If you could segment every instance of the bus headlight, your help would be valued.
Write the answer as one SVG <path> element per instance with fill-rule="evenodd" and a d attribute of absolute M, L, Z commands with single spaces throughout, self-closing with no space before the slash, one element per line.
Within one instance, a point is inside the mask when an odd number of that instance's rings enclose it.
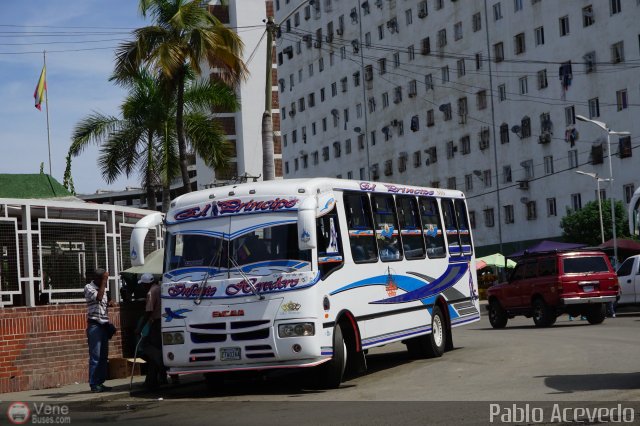
<path fill-rule="evenodd" d="M 296 323 L 282 324 L 278 326 L 278 334 L 280 338 L 292 337 L 307 336 L 313 336 L 315 333 L 315 328 L 314 323 L 308 322 L 303 323 Z"/>
<path fill-rule="evenodd" d="M 183 332 L 163 332 L 162 335 L 162 341 L 163 345 L 171 345 L 184 344 L 184 336 Z"/>

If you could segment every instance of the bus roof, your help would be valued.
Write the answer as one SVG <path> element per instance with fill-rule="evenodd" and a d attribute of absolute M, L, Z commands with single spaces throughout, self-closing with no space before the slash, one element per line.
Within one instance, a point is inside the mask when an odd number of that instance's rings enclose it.
<path fill-rule="evenodd" d="M 182 195 L 175 199 L 171 204 L 171 211 L 191 206 L 212 200 L 221 200 L 240 197 L 295 196 L 302 197 L 306 194 L 314 194 L 337 190 L 347 190 L 382 193 L 444 196 L 454 198 L 464 198 L 462 191 L 436 188 L 431 188 L 399 184 L 328 178 L 308 178 L 306 179 L 289 179 L 236 184 L 206 189 Z"/>

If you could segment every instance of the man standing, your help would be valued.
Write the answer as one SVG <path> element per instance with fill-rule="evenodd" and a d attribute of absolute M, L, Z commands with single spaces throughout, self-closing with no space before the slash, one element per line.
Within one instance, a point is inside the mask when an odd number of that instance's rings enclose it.
<path fill-rule="evenodd" d="M 166 368 L 163 362 L 161 331 L 161 291 L 159 283 L 151 273 L 144 273 L 139 280 L 139 284 L 150 286 L 146 295 L 145 315 L 140 325 L 140 329 L 136 330 L 136 334 L 140 334 L 145 325 L 149 327 L 149 333 L 145 338 L 143 345 L 143 349 L 148 363 L 148 367 L 145 385 L 150 389 L 154 389 L 160 384 L 167 384 Z"/>
<path fill-rule="evenodd" d="M 91 392 L 102 392 L 111 390 L 111 388 L 104 385 L 107 375 L 108 351 L 108 345 L 110 329 L 107 311 L 108 307 L 107 295 L 105 294 L 108 281 L 109 273 L 101 268 L 95 270 L 93 280 L 85 286 L 84 291 L 88 311 L 87 316 L 87 335 L 89 350 L 89 381 Z"/>

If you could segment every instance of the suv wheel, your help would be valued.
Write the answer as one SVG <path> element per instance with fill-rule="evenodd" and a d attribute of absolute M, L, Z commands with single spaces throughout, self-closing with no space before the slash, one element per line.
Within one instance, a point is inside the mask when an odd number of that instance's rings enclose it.
<path fill-rule="evenodd" d="M 556 316 L 553 308 L 549 307 L 542 298 L 536 298 L 533 302 L 533 318 L 534 322 L 537 327 L 548 327 L 554 324 L 556 320 Z"/>
<path fill-rule="evenodd" d="M 493 328 L 497 329 L 504 328 L 508 321 L 508 317 L 506 312 L 496 299 L 490 301 L 489 308 L 489 321 Z"/>
<path fill-rule="evenodd" d="M 586 315 L 588 322 L 593 325 L 602 323 L 606 316 L 605 304 L 599 303 L 587 307 L 589 308 Z"/>

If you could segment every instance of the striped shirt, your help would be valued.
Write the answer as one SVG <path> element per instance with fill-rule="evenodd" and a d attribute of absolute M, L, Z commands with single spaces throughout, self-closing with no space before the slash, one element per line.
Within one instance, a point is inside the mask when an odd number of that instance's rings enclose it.
<path fill-rule="evenodd" d="M 101 301 L 96 300 L 99 288 L 93 281 L 84 286 L 84 293 L 87 304 L 88 311 L 87 316 L 88 321 L 94 321 L 103 324 L 107 324 L 109 320 L 107 313 L 107 308 L 108 304 L 106 292 L 104 293 Z"/>

